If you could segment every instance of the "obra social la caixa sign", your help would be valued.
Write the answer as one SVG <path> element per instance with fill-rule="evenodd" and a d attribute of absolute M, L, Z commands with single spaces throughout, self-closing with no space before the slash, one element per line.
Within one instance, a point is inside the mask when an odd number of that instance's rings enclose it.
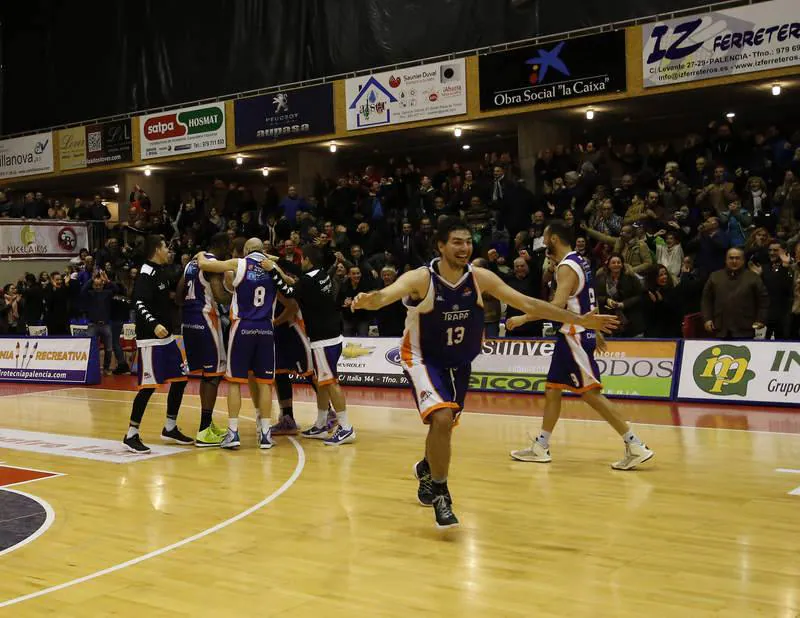
<path fill-rule="evenodd" d="M 220 149 L 226 148 L 226 133 L 224 104 L 220 103 L 179 109 L 140 117 L 140 131 L 141 159 L 148 159 Z"/>
<path fill-rule="evenodd" d="M 783 404 L 795 402 L 800 394 L 800 343 L 769 341 L 728 342 L 718 341 L 696 341 L 686 340 L 683 347 L 680 381 L 678 393 L 679 398 L 755 403 L 774 403 Z"/>

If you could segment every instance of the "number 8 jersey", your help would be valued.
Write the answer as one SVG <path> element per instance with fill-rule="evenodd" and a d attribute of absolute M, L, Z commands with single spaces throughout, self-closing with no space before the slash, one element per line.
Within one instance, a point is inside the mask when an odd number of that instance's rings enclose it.
<path fill-rule="evenodd" d="M 232 321 L 239 320 L 250 322 L 267 322 L 271 327 L 276 299 L 276 289 L 270 274 L 261 267 L 261 261 L 267 258 L 261 253 L 255 252 L 239 260 L 238 266 L 233 279 L 234 294 L 231 304 L 230 315 Z"/>
<path fill-rule="evenodd" d="M 455 284 L 451 284 L 439 275 L 437 258 L 427 267 L 430 272 L 430 283 L 425 297 L 416 303 L 407 298 L 404 302 L 408 309 L 401 347 L 401 360 L 407 365 L 421 362 L 447 368 L 467 365 L 480 353 L 484 323 L 483 301 L 471 266 L 467 265 L 465 272 Z"/>

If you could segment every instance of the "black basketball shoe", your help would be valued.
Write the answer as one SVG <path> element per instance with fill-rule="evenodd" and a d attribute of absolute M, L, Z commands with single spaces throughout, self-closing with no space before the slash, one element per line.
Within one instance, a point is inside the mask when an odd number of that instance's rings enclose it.
<path fill-rule="evenodd" d="M 126 436 L 123 440 L 123 443 L 130 452 L 141 454 L 147 454 L 151 452 L 151 449 L 147 446 L 143 444 L 138 433 L 130 438 Z"/>
<path fill-rule="evenodd" d="M 417 462 L 413 468 L 415 478 L 419 481 L 418 493 L 417 495 L 419 503 L 423 506 L 429 507 L 433 505 L 434 494 L 433 493 L 432 480 L 429 463 L 424 459 Z"/>
<path fill-rule="evenodd" d="M 194 444 L 194 440 L 181 432 L 177 426 L 169 431 L 165 428 L 162 428 L 161 438 L 164 442 L 173 443 L 180 445 L 190 445 Z"/>
<path fill-rule="evenodd" d="M 449 493 L 435 495 L 433 502 L 433 507 L 435 512 L 436 522 L 436 527 L 440 529 L 447 529 L 459 526 L 459 521 L 452 510 L 452 502 Z"/>

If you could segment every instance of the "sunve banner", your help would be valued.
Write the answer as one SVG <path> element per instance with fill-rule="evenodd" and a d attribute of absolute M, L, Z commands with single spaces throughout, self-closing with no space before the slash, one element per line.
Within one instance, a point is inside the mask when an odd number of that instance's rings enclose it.
<path fill-rule="evenodd" d="M 142 116 L 139 123 L 140 129 L 141 159 L 150 159 L 226 148 L 225 103 L 214 103 Z"/>
<path fill-rule="evenodd" d="M 643 26 L 643 75 L 645 88 L 800 65 L 800 2 L 796 0 L 773 0 L 755 4 L 676 19 Z"/>

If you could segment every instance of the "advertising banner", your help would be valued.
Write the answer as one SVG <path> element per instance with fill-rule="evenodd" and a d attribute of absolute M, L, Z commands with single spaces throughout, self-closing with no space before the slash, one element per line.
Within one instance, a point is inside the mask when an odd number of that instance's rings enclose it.
<path fill-rule="evenodd" d="M 131 119 L 122 120 L 86 126 L 86 160 L 89 167 L 133 161 L 133 145 Z"/>
<path fill-rule="evenodd" d="M 37 174 L 54 172 L 53 143 L 53 132 L 47 132 L 38 134 L 3 140 L 0 140 L 0 178 L 9 178 Z"/>
<path fill-rule="evenodd" d="M 579 97 L 595 96 L 626 90 L 626 54 L 624 29 L 595 35 L 564 40 L 540 46 L 530 46 L 479 56 L 479 73 L 480 107 L 483 111 L 545 103 Z"/>
<path fill-rule="evenodd" d="M 348 79 L 345 83 L 345 97 L 347 108 L 347 130 L 357 130 L 372 127 L 390 125 L 463 114 L 467 113 L 465 65 L 464 58 L 444 62 L 417 66 Z"/>
<path fill-rule="evenodd" d="M 51 337 L 34 338 L 27 337 L 1 337 L 0 342 L 0 381 L 23 382 L 52 382 L 77 384 L 96 383 L 100 382 L 99 369 L 99 357 L 95 340 L 88 338 Z"/>
<path fill-rule="evenodd" d="M 800 21 L 797 0 L 773 0 L 754 4 L 651 24 L 643 25 L 643 71 L 644 87 L 652 87 L 800 65 Z"/>
<path fill-rule="evenodd" d="M 59 130 L 57 134 L 59 145 L 58 159 L 59 163 L 59 170 L 63 171 L 86 168 L 86 131 L 84 126 Z"/>
<path fill-rule="evenodd" d="M 52 222 L 38 221 L 29 223 L 16 221 L 12 222 L 0 220 L 0 259 L 28 259 L 32 258 L 63 259 L 77 256 L 81 248 L 89 247 L 87 223 L 75 222 Z"/>
<path fill-rule="evenodd" d="M 671 397 L 677 351 L 677 341 L 621 340 L 608 341 L 608 352 L 597 356 L 605 391 L 609 396 L 666 399 Z M 483 391 L 543 393 L 555 343 L 553 339 L 498 339 L 484 340 L 481 354 L 473 362 L 470 388 Z M 375 386 L 408 386 L 400 365 L 399 340 L 391 338 L 347 338 L 338 367 L 341 383 L 348 385 Z"/>
<path fill-rule="evenodd" d="M 141 116 L 139 120 L 140 130 L 141 158 L 148 159 L 220 149 L 226 148 L 225 108 L 223 102 L 204 105 Z"/>
<path fill-rule="evenodd" d="M 800 343 L 771 341 L 743 341 L 731 342 L 708 340 L 688 340 L 684 342 L 678 391 L 678 399 L 713 400 L 719 402 L 766 404 L 796 404 L 800 393 Z"/>
<path fill-rule="evenodd" d="M 236 100 L 234 105 L 236 145 L 247 145 L 334 133 L 333 92 L 332 83 L 323 85 Z"/>

